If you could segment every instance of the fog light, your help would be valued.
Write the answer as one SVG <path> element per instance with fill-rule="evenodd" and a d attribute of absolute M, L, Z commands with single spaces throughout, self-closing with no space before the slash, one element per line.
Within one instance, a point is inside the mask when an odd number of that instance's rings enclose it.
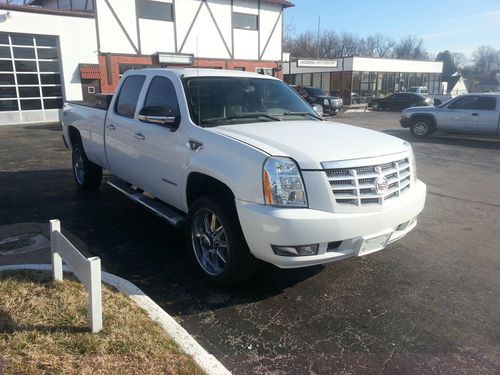
<path fill-rule="evenodd" d="M 319 247 L 318 243 L 313 245 L 293 246 L 272 246 L 273 251 L 276 255 L 285 256 L 306 256 L 317 255 Z"/>

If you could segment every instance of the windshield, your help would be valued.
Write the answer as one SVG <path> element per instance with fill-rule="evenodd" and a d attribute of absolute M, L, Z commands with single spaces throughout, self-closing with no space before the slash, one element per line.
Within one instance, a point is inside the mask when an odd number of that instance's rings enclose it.
<path fill-rule="evenodd" d="M 321 89 L 317 88 L 306 88 L 307 91 L 310 96 L 326 96 L 326 95 Z"/>
<path fill-rule="evenodd" d="M 446 106 L 452 101 L 454 100 L 454 98 L 450 98 L 452 99 L 449 99 L 443 103 L 437 106 L 437 107 L 442 108 Z"/>
<path fill-rule="evenodd" d="M 271 79 L 247 77 L 227 77 L 216 76 L 212 77 L 189 77 L 183 79 L 191 116 L 193 122 L 203 127 L 209 127 L 256 122 L 260 122 L 288 120 L 304 120 L 305 118 L 315 120 L 322 120 L 314 110 L 294 91 L 281 81 Z"/>

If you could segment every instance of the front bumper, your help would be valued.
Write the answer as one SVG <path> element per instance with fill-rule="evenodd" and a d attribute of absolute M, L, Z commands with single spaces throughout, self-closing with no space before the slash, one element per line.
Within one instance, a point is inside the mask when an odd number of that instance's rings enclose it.
<path fill-rule="evenodd" d="M 378 212 L 347 214 L 338 214 L 310 209 L 297 209 L 277 208 L 236 200 L 236 206 L 242 229 L 252 254 L 258 258 L 282 268 L 293 268 L 309 266 L 330 262 L 358 255 L 364 239 L 378 236 L 387 235 L 387 241 L 382 247 L 403 237 L 416 226 L 416 217 L 424 208 L 426 193 L 426 185 L 419 180 L 414 188 L 397 201 Z M 297 246 L 319 244 L 318 255 L 306 256 L 278 256 L 273 251 L 271 245 L 284 246 Z M 333 243 L 341 241 L 341 245 L 333 249 L 327 250 Z"/>
<path fill-rule="evenodd" d="M 340 112 L 343 108 L 343 105 L 331 105 L 327 106 L 323 106 L 323 109 L 325 113 L 336 113 Z"/>
<path fill-rule="evenodd" d="M 400 121 L 400 125 L 404 128 L 409 128 L 411 125 L 411 119 L 409 118 L 401 118 Z"/>

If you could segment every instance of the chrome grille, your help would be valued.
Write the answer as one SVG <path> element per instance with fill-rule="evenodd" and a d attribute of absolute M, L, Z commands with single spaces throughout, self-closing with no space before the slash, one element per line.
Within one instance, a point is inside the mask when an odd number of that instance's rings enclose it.
<path fill-rule="evenodd" d="M 386 201 L 395 199 L 409 190 L 411 183 L 411 175 L 409 159 L 405 158 L 394 161 L 375 165 L 365 165 L 348 168 L 344 168 L 326 169 L 325 171 L 331 186 L 336 204 L 343 205 L 363 206 L 370 205 L 381 205 Z M 387 182 L 387 188 L 380 193 L 377 189 L 377 180 L 384 177 Z"/>

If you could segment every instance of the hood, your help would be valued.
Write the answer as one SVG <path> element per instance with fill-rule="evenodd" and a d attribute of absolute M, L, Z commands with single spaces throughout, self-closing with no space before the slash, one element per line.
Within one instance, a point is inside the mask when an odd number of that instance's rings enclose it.
<path fill-rule="evenodd" d="M 341 98 L 338 97 L 331 96 L 325 95 L 319 95 L 321 96 L 314 95 L 313 97 L 320 99 L 336 100 Z"/>
<path fill-rule="evenodd" d="M 403 140 L 383 133 L 349 125 L 325 121 L 283 121 L 220 126 L 206 129 L 216 133 L 230 137 L 251 145 L 273 156 L 287 156 L 293 158 L 299 165 L 300 169 L 322 169 L 321 162 L 346 160 L 387 155 L 408 150 Z"/>
<path fill-rule="evenodd" d="M 415 106 L 417 107 L 412 107 L 404 109 L 402 112 L 407 113 L 423 113 L 421 112 L 428 113 L 434 113 L 438 111 L 439 111 L 440 108 L 439 107 L 431 106 Z"/>

